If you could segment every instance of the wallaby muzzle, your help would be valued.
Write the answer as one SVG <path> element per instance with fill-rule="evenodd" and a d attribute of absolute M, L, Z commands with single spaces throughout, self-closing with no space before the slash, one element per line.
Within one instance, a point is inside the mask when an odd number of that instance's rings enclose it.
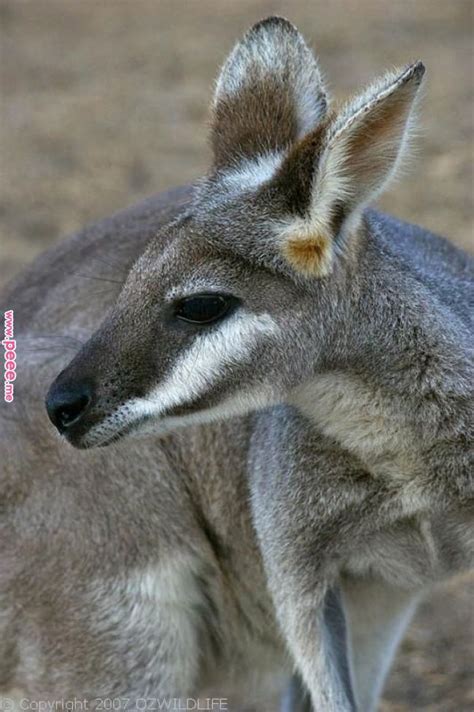
<path fill-rule="evenodd" d="M 51 421 L 61 434 L 73 445 L 80 448 L 89 446 L 85 441 L 86 434 L 131 398 L 142 395 L 148 387 L 154 373 L 148 349 L 149 344 L 143 338 L 139 346 L 132 335 L 127 339 L 119 331 L 116 319 L 108 319 L 80 350 L 73 359 L 52 383 L 46 397 L 46 410 Z"/>

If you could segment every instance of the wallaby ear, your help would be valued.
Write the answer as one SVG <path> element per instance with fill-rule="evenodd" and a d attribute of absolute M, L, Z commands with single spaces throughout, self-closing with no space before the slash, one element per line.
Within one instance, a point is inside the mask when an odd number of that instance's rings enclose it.
<path fill-rule="evenodd" d="M 295 27 L 285 19 L 278 17 L 271 17 L 258 23 L 249 30 L 234 48 L 224 65 L 216 85 L 211 118 L 211 140 L 216 168 L 237 165 L 245 159 L 262 156 L 286 149 L 295 141 L 316 126 L 325 115 L 327 103 L 326 97 L 317 63 L 312 53 Z"/>
<path fill-rule="evenodd" d="M 400 71 L 388 74 L 368 88 L 363 94 L 348 102 L 335 117 L 329 120 L 296 144 L 281 167 L 275 179 L 285 193 L 293 196 L 294 216 L 286 220 L 281 235 L 285 255 L 295 268 L 307 274 L 325 275 L 330 271 L 336 238 L 351 218 L 354 225 L 362 207 L 384 189 L 399 164 L 409 133 L 414 102 L 425 68 L 420 61 Z"/>

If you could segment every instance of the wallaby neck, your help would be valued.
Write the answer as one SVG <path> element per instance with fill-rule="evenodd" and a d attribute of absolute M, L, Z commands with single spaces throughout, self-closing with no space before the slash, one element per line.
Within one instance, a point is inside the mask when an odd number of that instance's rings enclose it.
<path fill-rule="evenodd" d="M 315 423 L 320 430 L 358 458 L 372 474 L 398 478 L 406 478 L 426 473 L 434 456 L 442 450 L 447 469 L 456 472 L 464 468 L 462 441 L 467 442 L 470 415 L 469 400 L 470 384 L 468 352 L 460 345 L 455 325 L 446 323 L 446 313 L 431 293 L 395 254 L 387 253 L 386 245 L 377 236 L 369 235 L 360 253 L 356 279 L 345 281 L 352 286 L 348 294 L 342 296 L 343 306 L 334 312 L 342 314 L 336 324 L 323 367 L 310 380 L 291 394 L 290 401 Z"/>

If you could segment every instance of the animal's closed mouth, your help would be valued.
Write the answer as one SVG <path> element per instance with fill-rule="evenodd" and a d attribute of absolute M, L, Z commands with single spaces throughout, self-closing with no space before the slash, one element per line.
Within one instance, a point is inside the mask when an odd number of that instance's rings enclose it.
<path fill-rule="evenodd" d="M 144 415 L 138 419 L 124 426 L 124 427 L 105 436 L 100 440 L 96 441 L 92 440 L 89 442 L 85 441 L 80 447 L 84 449 L 88 449 L 100 447 L 105 447 L 119 441 L 125 436 L 131 434 L 135 431 L 140 429 L 144 423 L 152 419 L 150 415 Z"/>

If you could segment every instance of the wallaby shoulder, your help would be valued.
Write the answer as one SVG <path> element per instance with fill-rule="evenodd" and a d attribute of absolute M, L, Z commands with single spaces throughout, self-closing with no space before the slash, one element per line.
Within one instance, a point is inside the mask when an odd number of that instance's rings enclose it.
<path fill-rule="evenodd" d="M 387 214 L 371 209 L 365 211 L 366 222 L 370 232 L 376 239 L 379 247 L 384 250 L 386 258 L 400 268 L 400 278 L 407 272 L 432 293 L 437 300 L 466 323 L 471 323 L 474 310 L 474 257 L 456 246 L 449 240 L 414 224 L 406 222 Z"/>

